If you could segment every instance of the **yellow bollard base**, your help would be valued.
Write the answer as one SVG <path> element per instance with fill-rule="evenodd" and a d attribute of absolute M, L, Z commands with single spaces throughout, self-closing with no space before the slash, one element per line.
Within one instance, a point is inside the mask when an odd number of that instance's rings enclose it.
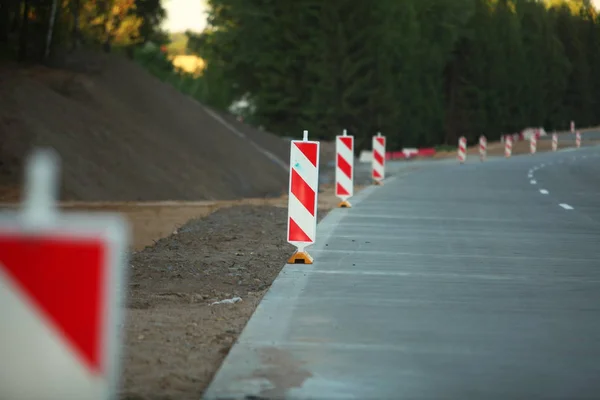
<path fill-rule="evenodd" d="M 351 204 L 347 201 L 343 201 L 339 203 L 338 207 L 341 208 L 351 208 Z"/>
<path fill-rule="evenodd" d="M 303 251 L 298 253 L 298 251 L 292 255 L 288 260 L 288 264 L 313 264 L 313 259 L 308 253 Z"/>

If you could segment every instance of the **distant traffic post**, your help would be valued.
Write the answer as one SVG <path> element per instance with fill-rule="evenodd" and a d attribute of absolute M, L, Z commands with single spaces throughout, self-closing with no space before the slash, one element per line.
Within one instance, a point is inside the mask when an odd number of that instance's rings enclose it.
<path fill-rule="evenodd" d="M 58 157 L 52 152 L 38 150 L 28 162 L 25 193 L 22 210 L 0 212 L 0 399 L 71 399 L 102 400 L 115 399 L 120 375 L 121 317 L 128 237 L 127 224 L 117 215 L 82 213 L 60 213 L 56 206 L 58 187 Z"/>
<path fill-rule="evenodd" d="M 510 158 L 512 154 L 512 146 L 513 140 L 511 135 L 507 135 L 506 137 L 505 144 L 505 158 Z"/>
<path fill-rule="evenodd" d="M 479 139 L 479 145 L 480 161 L 482 162 L 486 160 L 487 156 L 487 140 L 485 136 L 481 135 Z"/>
<path fill-rule="evenodd" d="M 557 151 L 558 145 L 558 137 L 557 133 L 553 133 L 552 136 L 552 150 L 553 152 Z"/>
<path fill-rule="evenodd" d="M 530 136 L 530 154 L 533 155 L 536 153 L 537 149 L 537 136 L 535 133 Z"/>
<path fill-rule="evenodd" d="M 338 206 L 341 208 L 348 208 L 352 206 L 348 200 L 353 194 L 354 178 L 353 174 L 354 164 L 354 136 L 348 135 L 346 130 L 344 129 L 342 135 L 336 136 L 336 160 L 335 183 L 335 194 L 341 201 Z"/>
<path fill-rule="evenodd" d="M 581 134 L 578 130 L 576 133 L 575 140 L 576 149 L 581 147 Z"/>
<path fill-rule="evenodd" d="M 386 146 L 386 137 L 381 135 L 380 131 L 378 134 L 372 137 L 372 177 L 374 185 L 382 185 L 385 178 L 385 168 Z"/>
<path fill-rule="evenodd" d="M 458 149 L 458 160 L 460 164 L 464 164 L 466 160 L 467 156 L 467 142 L 466 137 L 462 136 L 459 138 Z"/>

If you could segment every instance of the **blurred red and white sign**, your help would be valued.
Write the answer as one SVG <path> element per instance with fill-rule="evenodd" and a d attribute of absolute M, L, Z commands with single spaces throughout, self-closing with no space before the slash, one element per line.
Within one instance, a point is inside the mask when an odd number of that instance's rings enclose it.
<path fill-rule="evenodd" d="M 56 177 L 46 175 L 54 170 L 53 159 L 42 156 L 38 160 L 34 160 L 29 185 L 29 192 L 22 211 L 0 212 L 0 399 L 73 399 L 103 400 L 115 398 L 119 372 L 120 316 L 128 234 L 125 222 L 117 215 L 78 213 L 60 213 L 53 207 L 50 182 L 54 182 Z"/>

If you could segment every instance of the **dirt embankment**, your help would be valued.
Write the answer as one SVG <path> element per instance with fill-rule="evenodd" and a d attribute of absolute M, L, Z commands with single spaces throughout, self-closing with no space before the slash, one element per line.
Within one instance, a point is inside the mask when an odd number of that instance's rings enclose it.
<path fill-rule="evenodd" d="M 63 198 L 82 200 L 203 200 L 277 196 L 287 188 L 287 173 L 284 166 L 289 162 L 289 151 L 284 141 L 274 135 L 231 123 L 226 123 L 221 116 L 154 78 L 136 64 L 119 57 L 88 53 L 78 55 L 71 60 L 77 69 L 50 69 L 39 67 L 24 69 L 4 69 L 0 71 L 0 184 L 5 198 L 17 193 L 23 158 L 30 148 L 37 145 L 54 147 L 62 157 Z"/>

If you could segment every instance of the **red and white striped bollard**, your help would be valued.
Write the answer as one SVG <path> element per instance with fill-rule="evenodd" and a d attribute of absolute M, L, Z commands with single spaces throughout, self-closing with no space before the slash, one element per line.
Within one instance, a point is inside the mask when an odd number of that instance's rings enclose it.
<path fill-rule="evenodd" d="M 505 145 L 505 158 L 510 158 L 512 154 L 512 145 L 513 141 L 512 136 L 508 135 L 506 136 Z"/>
<path fill-rule="evenodd" d="M 461 164 L 462 164 L 466 161 L 467 153 L 467 142 L 466 137 L 462 136 L 459 138 L 458 151 L 458 159 L 460 163 Z"/>
<path fill-rule="evenodd" d="M 376 136 L 373 136 L 372 141 L 372 178 L 375 185 L 383 185 L 382 181 L 385 177 L 385 165 L 386 143 L 386 137 L 381 135 L 380 131 Z"/>
<path fill-rule="evenodd" d="M 487 140 L 485 136 L 483 135 L 481 135 L 479 139 L 479 145 L 480 161 L 485 161 L 487 156 Z"/>
<path fill-rule="evenodd" d="M 581 135 L 579 131 L 576 132 L 575 142 L 576 148 L 580 148 L 581 146 Z"/>
<path fill-rule="evenodd" d="M 537 138 L 535 134 L 533 134 L 530 138 L 530 154 L 535 154 L 537 150 Z"/>
<path fill-rule="evenodd" d="M 288 214 L 287 241 L 298 249 L 289 259 L 288 264 L 312 264 L 313 258 L 305 251 L 306 247 L 314 244 L 316 237 L 318 194 L 319 160 L 319 141 L 308 141 L 308 131 L 304 131 L 303 140 L 292 140 L 290 151 L 290 166 Z"/>
<path fill-rule="evenodd" d="M 342 202 L 337 206 L 343 208 L 349 208 L 351 205 L 348 200 L 353 194 L 353 179 L 354 157 L 354 136 L 348 135 L 345 129 L 343 131 L 343 135 L 336 136 L 336 168 L 335 177 L 336 185 L 335 194 Z"/>
<path fill-rule="evenodd" d="M 557 151 L 558 145 L 558 137 L 557 133 L 553 133 L 552 136 L 552 150 L 553 152 Z"/>

